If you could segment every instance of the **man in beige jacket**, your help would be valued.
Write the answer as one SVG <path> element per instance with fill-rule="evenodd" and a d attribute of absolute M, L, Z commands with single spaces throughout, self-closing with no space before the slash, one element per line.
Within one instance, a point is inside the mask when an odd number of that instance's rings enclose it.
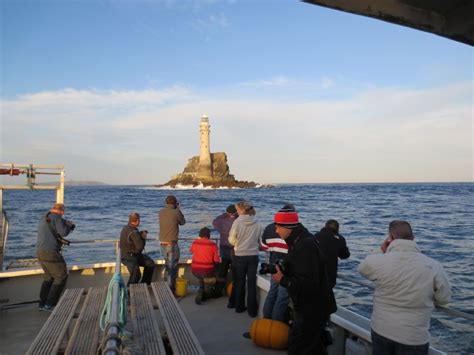
<path fill-rule="evenodd" d="M 388 236 L 381 245 L 382 253 L 367 256 L 361 263 L 358 268 L 360 274 L 375 283 L 373 310 L 371 319 L 373 354 L 377 355 L 402 354 L 428 354 L 429 344 L 429 332 L 430 316 L 435 304 L 445 305 L 450 301 L 450 286 L 446 273 L 438 262 L 422 254 L 414 240 L 414 236 L 410 225 L 407 221 L 395 220 L 390 223 Z"/>
<path fill-rule="evenodd" d="M 175 196 L 170 195 L 165 199 L 166 206 L 160 210 L 158 215 L 159 221 L 159 237 L 162 255 L 165 259 L 166 264 L 165 265 L 168 275 L 168 284 L 171 290 L 175 293 L 175 286 L 177 274 L 177 270 L 180 254 L 178 243 L 179 231 L 179 225 L 185 225 L 185 219 L 183 214 L 180 209 L 180 205 Z"/>

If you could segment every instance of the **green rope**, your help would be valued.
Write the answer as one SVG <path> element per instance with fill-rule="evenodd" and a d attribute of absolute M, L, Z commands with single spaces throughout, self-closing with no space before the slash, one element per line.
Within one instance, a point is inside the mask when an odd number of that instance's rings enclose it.
<path fill-rule="evenodd" d="M 115 273 L 111 280 L 109 284 L 108 289 L 106 300 L 101 314 L 100 321 L 100 326 L 101 330 L 105 331 L 108 323 L 110 323 L 112 301 L 113 287 L 118 282 L 120 290 L 119 295 L 120 295 L 119 310 L 118 324 L 120 329 L 120 333 L 123 334 L 124 329 L 127 322 L 127 298 L 128 300 L 127 290 L 126 286 L 120 274 L 121 273 Z"/>

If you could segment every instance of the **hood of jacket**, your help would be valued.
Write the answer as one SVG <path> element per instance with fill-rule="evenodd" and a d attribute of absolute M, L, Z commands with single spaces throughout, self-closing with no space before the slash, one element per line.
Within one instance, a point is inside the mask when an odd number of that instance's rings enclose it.
<path fill-rule="evenodd" d="M 387 252 L 421 252 L 415 241 L 411 240 L 397 239 L 391 242 L 387 249 Z"/>
<path fill-rule="evenodd" d="M 258 221 L 256 217 L 257 216 L 249 215 L 241 215 L 238 217 L 239 223 L 240 223 L 244 225 L 253 225 L 257 223 Z"/>
<path fill-rule="evenodd" d="M 313 236 L 300 222 L 299 226 L 293 229 L 290 235 L 285 241 L 289 247 L 290 248 L 292 248 L 296 241 L 302 238 L 310 237 L 314 237 Z"/>

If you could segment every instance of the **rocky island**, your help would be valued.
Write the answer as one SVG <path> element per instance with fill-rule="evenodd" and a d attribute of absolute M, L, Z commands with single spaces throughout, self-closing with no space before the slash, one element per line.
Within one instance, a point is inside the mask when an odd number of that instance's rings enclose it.
<path fill-rule="evenodd" d="M 202 116 L 200 126 L 200 155 L 190 158 L 183 172 L 172 177 L 170 181 L 162 185 L 157 185 L 160 187 L 166 186 L 174 188 L 178 186 L 191 186 L 195 187 L 199 186 L 215 188 L 227 187 L 228 188 L 252 188 L 261 186 L 252 181 L 239 181 L 235 179 L 234 175 L 230 174 L 230 170 L 228 165 L 227 156 L 225 152 L 210 153 L 210 126 L 208 116 Z"/>

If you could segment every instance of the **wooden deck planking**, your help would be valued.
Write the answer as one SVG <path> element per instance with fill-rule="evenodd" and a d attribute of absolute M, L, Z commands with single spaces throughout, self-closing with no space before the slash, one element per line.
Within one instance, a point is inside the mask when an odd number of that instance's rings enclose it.
<path fill-rule="evenodd" d="M 99 318 L 106 299 L 107 287 L 100 287 L 98 288 L 90 288 L 84 302 L 80 313 L 65 352 L 66 355 L 83 355 L 88 354 L 93 355 L 97 354 L 97 350 L 100 344 L 102 332 L 99 325 Z"/>
<path fill-rule="evenodd" d="M 158 323 L 157 315 L 153 307 L 153 306 L 147 284 L 134 284 L 130 285 L 130 309 L 132 317 L 133 327 L 133 337 L 134 341 L 141 349 L 143 354 L 166 354 Z"/>
<path fill-rule="evenodd" d="M 58 353 L 65 335 L 69 328 L 72 319 L 80 301 L 84 290 L 83 288 L 78 288 L 74 289 L 66 289 L 55 308 L 30 346 L 26 354 L 32 354 L 37 355 L 41 354 L 48 355 Z"/>
<path fill-rule="evenodd" d="M 195 334 L 175 298 L 172 292 L 165 281 L 158 282 L 152 283 L 152 289 L 159 308 L 160 314 L 162 315 L 163 321 L 170 343 L 174 355 L 180 355 L 205 354 Z"/>

